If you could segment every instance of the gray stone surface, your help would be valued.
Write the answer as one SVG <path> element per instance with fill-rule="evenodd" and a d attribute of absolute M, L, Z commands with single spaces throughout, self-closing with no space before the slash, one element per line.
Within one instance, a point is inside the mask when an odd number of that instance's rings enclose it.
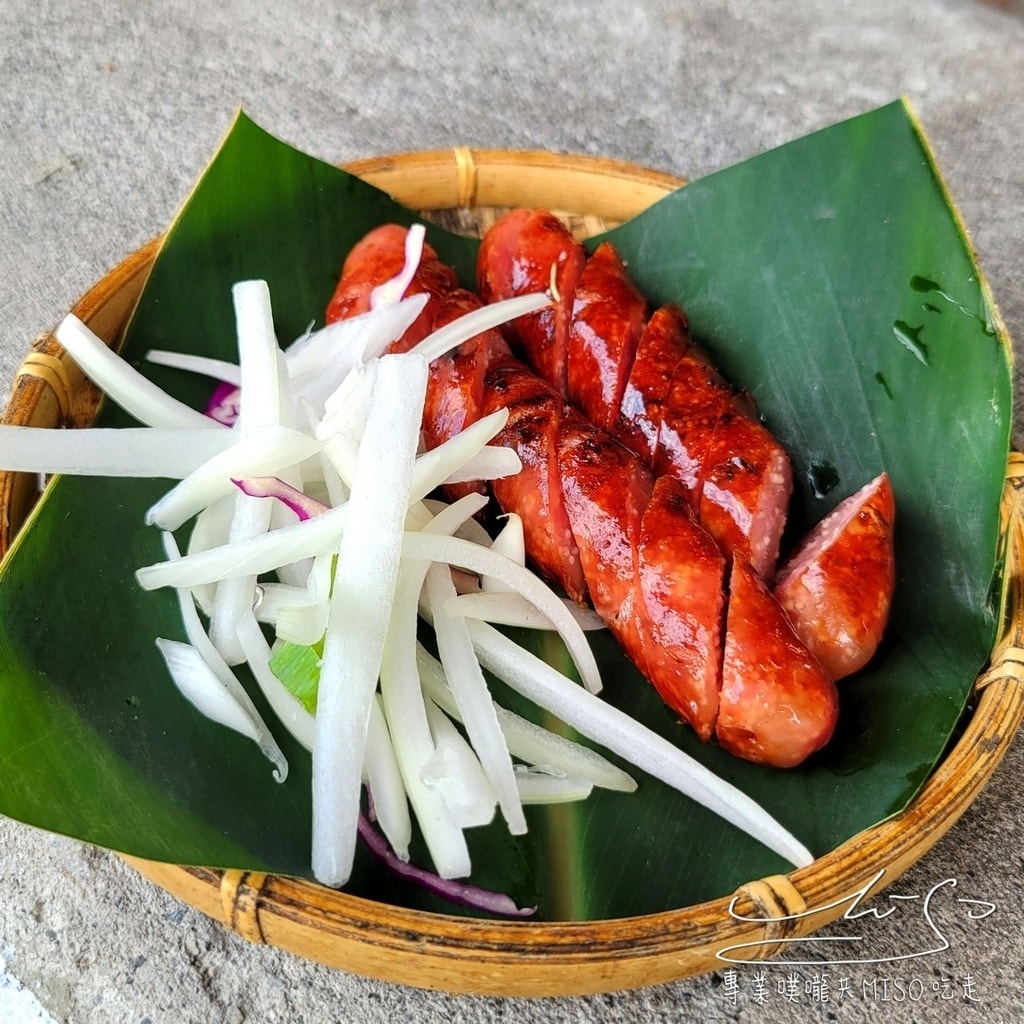
<path fill-rule="evenodd" d="M 0 379 L 8 382 L 33 336 L 56 323 L 75 298 L 116 262 L 165 227 L 241 104 L 262 125 L 298 146 L 332 160 L 459 144 L 601 154 L 695 177 L 904 94 L 918 110 L 1013 338 L 1024 339 L 1024 105 L 1021 101 L 1024 31 L 1019 5 L 950 0 L 835 2 L 831 0 L 586 2 L 327 2 L 143 0 L 130 4 L 0 1 Z M 630 993 L 545 1001 L 456 997 L 370 981 L 243 941 L 138 877 L 113 855 L 0 820 L 0 1021 L 148 1022 L 486 1021 L 872 1021 L 1019 1020 L 1024 1013 L 1021 778 L 1024 748 L 1019 737 L 988 788 L 936 849 L 890 890 L 919 897 L 951 878 L 958 894 L 995 905 L 985 920 L 968 920 L 947 885 L 936 891 L 935 920 L 951 945 L 931 956 L 896 962 L 914 928 L 894 922 L 845 922 L 827 934 L 869 934 L 871 955 L 888 963 L 852 966 L 740 969 Z"/>

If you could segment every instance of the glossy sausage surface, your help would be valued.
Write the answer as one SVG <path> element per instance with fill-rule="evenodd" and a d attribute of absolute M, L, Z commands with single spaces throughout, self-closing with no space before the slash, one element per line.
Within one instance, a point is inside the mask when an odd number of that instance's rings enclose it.
<path fill-rule="evenodd" d="M 501 508 L 522 515 L 529 555 L 540 570 L 577 601 L 590 600 L 631 659 L 656 688 L 663 700 L 705 740 L 712 739 L 741 757 L 781 766 L 796 765 L 831 736 L 836 710 L 834 686 L 791 628 L 780 605 L 742 555 L 732 559 L 731 580 L 726 554 L 694 517 L 694 492 L 672 476 L 653 474 L 648 462 L 568 404 L 561 393 L 515 357 L 497 332 L 486 332 L 432 364 L 423 427 L 427 443 L 437 443 L 497 408 L 507 408 L 509 420 L 496 441 L 516 449 L 523 463 L 523 473 L 491 484 Z M 657 310 L 638 339 L 629 375 L 616 371 L 625 395 L 641 395 L 645 409 L 656 410 L 679 378 L 673 361 L 692 351 L 681 312 Z M 401 266 L 405 232 L 375 233 L 365 247 L 352 250 L 331 307 L 353 316 L 372 288 L 395 274 Z M 409 289 L 431 296 L 413 333 L 441 325 L 480 301 L 456 286 L 428 251 Z M 393 349 L 410 347 L 406 336 Z"/>
<path fill-rule="evenodd" d="M 833 679 L 841 679 L 863 668 L 876 652 L 887 622 L 896 580 L 894 544 L 895 500 L 890 479 L 884 472 L 838 505 L 804 540 L 780 571 L 774 592 L 798 633 Z"/>

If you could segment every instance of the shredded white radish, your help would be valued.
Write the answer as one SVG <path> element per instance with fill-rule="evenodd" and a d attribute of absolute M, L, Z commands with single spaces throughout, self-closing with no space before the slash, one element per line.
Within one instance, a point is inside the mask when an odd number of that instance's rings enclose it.
<path fill-rule="evenodd" d="M 445 606 L 446 613 L 455 616 L 466 616 L 494 623 L 533 629 L 552 630 L 556 628 L 551 620 L 520 594 L 508 591 L 500 592 L 480 592 L 461 593 L 451 599 Z M 607 627 L 592 610 L 581 608 L 567 599 L 562 602 L 583 631 L 599 630 Z"/>
<path fill-rule="evenodd" d="M 287 374 L 275 335 L 269 290 L 265 281 L 240 281 L 232 289 L 238 343 L 241 386 L 239 410 L 235 431 L 243 440 L 249 441 L 263 430 L 283 428 L 290 397 L 284 384 Z M 257 574 L 233 576 L 217 588 L 211 611 L 210 638 L 228 664 L 240 664 L 246 659 L 238 634 L 238 623 L 254 605 Z M 266 534 L 271 527 L 274 504 L 236 490 L 234 511 L 228 537 L 230 544 Z M 291 461 L 280 468 L 287 471 L 295 463 Z"/>
<path fill-rule="evenodd" d="M 516 590 L 550 620 L 564 641 L 585 686 L 592 694 L 601 690 L 600 674 L 594 655 L 581 629 L 562 601 L 533 573 L 497 552 L 458 538 L 437 536 L 423 532 L 406 532 L 402 547 L 406 557 L 432 560 L 468 569 L 481 575 L 491 575 Z"/>
<path fill-rule="evenodd" d="M 241 382 L 241 373 L 238 364 L 224 360 L 187 353 L 155 349 L 147 352 L 145 358 L 147 362 L 202 375 L 238 387 Z"/>
<path fill-rule="evenodd" d="M 566 677 L 489 625 L 467 619 L 473 643 L 482 664 L 538 706 L 543 707 L 583 735 L 698 802 L 752 836 L 799 868 L 808 865 L 814 860 L 809 851 L 742 791 L 714 775 L 711 771 L 646 726 L 582 688 L 566 684 Z"/>
<path fill-rule="evenodd" d="M 470 459 L 483 449 L 504 426 L 508 418 L 508 409 L 499 409 L 475 422 L 470 426 L 429 451 L 425 452 L 417 459 L 413 479 L 412 500 L 421 500 L 448 480 Z"/>
<path fill-rule="evenodd" d="M 551 297 L 545 293 L 533 293 L 489 304 L 462 316 L 431 334 L 411 350 L 430 362 L 451 351 L 464 342 L 480 334 L 521 316 L 536 312 L 551 305 Z"/>
<path fill-rule="evenodd" d="M 146 523 L 165 529 L 176 529 L 218 498 L 234 493 L 233 479 L 274 474 L 316 454 L 320 449 L 320 443 L 306 434 L 294 429 L 277 426 L 268 426 L 254 430 L 235 444 L 209 459 L 172 489 L 150 508 L 146 515 Z"/>
<path fill-rule="evenodd" d="M 422 769 L 423 784 L 439 793 L 457 826 L 464 829 L 485 826 L 493 820 L 496 803 L 495 792 L 474 750 L 437 706 L 428 701 L 426 705 L 427 717 L 434 743 L 434 752 Z M 519 804 L 518 789 L 514 797 Z"/>
<path fill-rule="evenodd" d="M 538 766 L 532 767 L 518 766 L 516 772 L 516 781 L 522 803 L 527 804 L 547 804 L 571 802 L 586 799 L 592 793 L 593 785 L 589 780 L 570 776 L 560 771 Z"/>
<path fill-rule="evenodd" d="M 219 652 L 203 626 L 189 590 L 177 589 L 176 593 L 183 626 L 190 644 L 220 683 L 226 693 L 244 712 L 257 729 L 257 735 L 253 737 L 267 758 L 276 766 L 275 777 L 281 783 L 286 778 L 288 770 L 286 760 L 277 743 L 252 700 Z M 166 531 L 162 536 L 162 542 L 169 559 L 176 560 L 181 557 L 174 535 Z"/>
<path fill-rule="evenodd" d="M 169 395 L 145 377 L 117 355 L 75 315 L 69 314 L 56 329 L 55 336 L 84 373 L 112 400 L 141 423 L 151 427 L 225 429 L 222 425 Z"/>
<path fill-rule="evenodd" d="M 268 749 L 266 742 L 268 734 L 262 722 L 252 716 L 225 686 L 223 681 L 195 647 L 188 644 L 158 637 L 155 642 L 173 681 L 183 696 L 205 716 L 218 723 L 236 731 L 257 743 L 269 757 L 273 752 L 274 775 L 278 782 L 284 782 L 288 772 L 287 763 L 274 742 Z"/>
<path fill-rule="evenodd" d="M 406 791 L 383 709 L 379 693 L 375 693 L 371 704 L 364 764 L 364 776 L 371 796 L 373 814 L 398 859 L 409 862 L 409 846 L 412 836 L 412 823 Z"/>
<path fill-rule="evenodd" d="M 277 717 L 300 744 L 312 752 L 315 732 L 315 719 L 271 671 L 269 665 L 271 650 L 254 616 L 250 613 L 241 617 L 237 625 L 239 640 L 247 662 L 265 698 Z"/>
<path fill-rule="evenodd" d="M 408 796 L 436 871 L 443 878 L 460 878 L 470 875 L 471 863 L 465 838 L 438 791 L 427 786 L 422 771 L 434 754 L 434 744 L 427 717 L 426 704 L 416 665 L 417 605 L 421 588 L 429 563 L 403 560 L 394 599 L 380 674 L 380 690 L 384 712 L 393 740 L 395 752 Z"/>
<path fill-rule="evenodd" d="M 418 268 L 421 261 L 425 237 L 425 226 L 421 224 L 414 224 L 407 231 L 405 241 L 405 260 L 401 272 L 393 278 L 374 288 L 370 297 L 370 309 L 375 310 L 396 304 L 402 299 Z"/>
<path fill-rule="evenodd" d="M 167 586 L 192 588 L 219 581 L 234 575 L 259 574 L 270 572 L 298 557 L 315 556 L 330 550 L 340 542 L 349 514 L 348 504 L 336 507 L 321 515 L 242 542 L 232 543 L 186 555 L 177 561 L 156 563 L 139 568 L 134 575 L 142 589 L 151 590 Z"/>
<path fill-rule="evenodd" d="M 522 469 L 522 463 L 518 453 L 510 448 L 487 445 L 444 480 L 444 484 L 493 480 L 517 475 Z"/>
<path fill-rule="evenodd" d="M 584 746 L 540 726 L 495 703 L 495 712 L 512 756 L 527 764 L 547 766 L 562 771 L 567 775 L 583 778 L 602 788 L 632 793 L 637 787 L 635 780 L 592 748 Z M 424 692 L 440 707 L 458 720 L 460 712 L 445 675 L 443 666 L 421 646 L 417 645 L 417 665 Z M 576 685 L 567 680 L 566 685 Z"/>
<path fill-rule="evenodd" d="M 0 461 L 3 469 L 13 472 L 121 477 L 181 479 L 189 475 L 205 462 L 229 449 L 235 440 L 227 430 L 184 428 L 93 428 L 86 430 L 57 430 L 50 428 L 0 425 Z"/>
<path fill-rule="evenodd" d="M 493 790 L 511 834 L 525 834 L 527 826 L 516 786 L 511 758 L 495 712 L 490 692 L 475 654 L 465 620 L 444 614 L 444 604 L 456 595 L 447 566 L 435 564 L 427 572 L 426 585 L 427 600 L 431 608 L 439 654 L 464 727 Z"/>
<path fill-rule="evenodd" d="M 402 530 L 410 498 L 410 489 L 428 373 L 426 362 L 416 357 L 384 356 L 379 360 L 348 506 L 349 517 L 341 540 L 322 659 L 318 698 L 316 739 L 313 755 L 313 829 L 312 864 L 315 877 L 325 885 L 342 886 L 351 874 L 360 808 L 360 778 L 370 706 L 380 673 L 386 631 L 398 576 Z"/>

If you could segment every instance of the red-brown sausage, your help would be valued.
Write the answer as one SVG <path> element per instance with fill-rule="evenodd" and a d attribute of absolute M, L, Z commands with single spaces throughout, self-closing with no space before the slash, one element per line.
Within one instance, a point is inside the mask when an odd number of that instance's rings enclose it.
<path fill-rule="evenodd" d="M 647 315 L 647 304 L 629 278 L 626 269 L 612 245 L 603 242 L 587 261 L 578 279 L 573 297 L 567 347 L 567 394 L 571 403 L 581 410 L 590 421 L 606 430 L 611 429 L 618 416 L 622 397 Z"/>
<path fill-rule="evenodd" d="M 484 335 L 470 342 L 432 370 L 424 426 L 427 437 L 445 437 L 460 418 L 451 411 L 463 407 L 462 426 L 498 407 L 509 408 L 509 421 L 497 440 L 515 448 L 524 462 L 523 473 L 492 485 L 500 505 L 523 516 L 530 554 L 539 567 L 578 600 L 588 596 L 635 664 L 651 680 L 665 701 L 705 739 L 715 736 L 724 747 L 743 756 L 792 764 L 813 746 L 808 734 L 828 738 L 833 708 L 824 706 L 825 724 L 807 719 L 804 728 L 780 734 L 774 745 L 751 746 L 744 734 L 720 728 L 719 689 L 722 668 L 725 560 L 713 539 L 689 517 L 683 487 L 670 477 L 653 480 L 649 469 L 627 449 L 564 402 L 558 392 L 510 355 L 502 342 Z M 428 323 L 443 321 L 452 308 L 472 305 L 473 298 L 455 287 L 438 289 L 433 271 L 427 284 L 414 279 L 413 288 L 430 292 Z M 357 247 L 349 258 L 357 286 L 367 277 L 379 284 L 395 273 L 393 262 L 379 260 L 372 246 L 362 251 Z M 733 647 L 757 642 L 734 630 Z M 339 308 L 346 300 L 344 274 L 335 295 Z M 796 664 L 814 659 L 796 642 Z M 394 349 L 408 348 L 405 338 Z"/>
<path fill-rule="evenodd" d="M 687 488 L 695 515 L 728 555 L 738 550 L 766 577 L 774 570 L 792 488 L 791 468 L 784 448 L 751 413 L 748 400 L 724 381 L 704 354 L 692 345 L 684 320 L 673 325 L 674 310 L 664 311 L 649 339 L 641 335 L 646 308 L 612 245 L 603 242 L 576 276 L 563 273 L 557 309 L 563 318 L 571 308 L 565 354 L 568 366 L 555 370 L 551 352 L 563 352 L 555 317 L 531 321 L 524 335 L 517 320 L 510 328 L 534 369 L 595 422 L 608 428 L 659 474 L 671 473 Z M 544 287 L 543 259 L 575 265 L 583 250 L 560 221 L 541 211 L 515 211 L 498 220 L 484 236 L 478 254 L 478 289 L 486 302 Z M 575 281 L 575 295 L 564 292 Z"/>
<path fill-rule="evenodd" d="M 671 477 L 663 476 L 655 481 L 650 502 L 644 513 L 637 555 L 636 599 L 643 603 L 641 650 L 654 653 L 635 662 L 668 706 L 680 712 L 706 742 L 713 737 L 718 717 L 726 585 L 725 559 L 716 543 L 690 516 L 683 487 Z"/>
<path fill-rule="evenodd" d="M 841 503 L 810 532 L 780 571 L 774 592 L 798 634 L 834 680 L 858 671 L 870 660 L 879 645 L 887 621 L 895 584 L 894 526 L 895 500 L 889 476 L 884 472 Z"/>
<path fill-rule="evenodd" d="M 488 256 L 481 268 L 478 290 L 485 302 L 493 302 L 532 292 L 543 292 L 552 287 L 559 298 L 553 305 L 539 312 L 519 318 L 513 322 L 514 331 L 525 351 L 527 360 L 537 373 L 564 395 L 567 387 L 567 354 L 573 295 L 585 262 L 585 254 L 580 246 L 565 230 L 561 222 L 548 211 L 519 209 L 506 214 L 501 220 L 509 230 L 491 235 L 488 245 Z"/>
<path fill-rule="evenodd" d="M 826 744 L 831 737 L 838 715 L 838 699 L 835 684 L 798 638 L 781 607 L 769 591 L 766 584 L 741 555 L 733 559 L 727 617 L 717 733 L 721 745 L 749 760 L 779 767 L 792 767 Z"/>

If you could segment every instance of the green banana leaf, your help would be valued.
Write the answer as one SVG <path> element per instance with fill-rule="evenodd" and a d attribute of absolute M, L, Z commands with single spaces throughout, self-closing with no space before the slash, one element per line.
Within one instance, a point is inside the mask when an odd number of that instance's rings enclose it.
<path fill-rule="evenodd" d="M 998 578 L 998 505 L 1008 450 L 1011 408 L 1009 345 L 920 130 L 902 103 L 894 103 L 692 183 L 610 233 L 649 299 L 685 305 L 695 333 L 727 376 L 753 394 L 767 423 L 791 450 L 797 477 L 789 540 L 794 539 L 844 497 L 884 468 L 892 477 L 898 501 L 898 585 L 888 636 L 871 667 L 842 684 L 841 724 L 831 744 L 798 770 L 771 770 L 735 760 L 680 727 L 607 636 L 594 638 L 609 700 L 623 707 L 752 795 L 819 855 L 910 802 L 958 732 L 974 680 L 994 643 Z M 163 556 L 156 530 L 143 526 L 143 511 L 166 487 L 165 482 L 62 478 L 53 482 L 0 569 L 0 813 L 143 858 L 310 876 L 310 758 L 278 729 L 292 772 L 280 785 L 253 744 L 201 718 L 172 688 L 152 639 L 183 637 L 172 595 L 139 591 L 132 571 Z M 209 387 L 185 374 L 141 362 L 150 347 L 234 356 L 231 283 L 255 276 L 269 281 L 279 339 L 289 341 L 322 316 L 346 251 L 366 230 L 389 219 L 411 224 L 417 217 L 365 183 L 283 144 L 240 115 L 166 237 L 124 341 L 124 353 L 164 388 L 201 408 Z M 727 894 L 745 881 L 788 869 L 775 855 L 668 788 L 642 775 L 636 794 L 597 793 L 582 804 L 530 811 L 530 834 L 511 839 L 500 823 L 471 833 L 476 881 L 538 906 L 541 919 L 594 919 L 666 910 Z M 454 908 L 395 879 L 362 852 L 349 889 L 372 899 L 444 912 Z M 476 242 L 431 227 L 429 241 L 471 283 Z M 129 418 L 108 404 L 101 422 L 127 426 Z M 565 651 L 545 639 L 542 652 L 558 662 Z M 496 684 L 496 695 L 523 709 Z"/>

